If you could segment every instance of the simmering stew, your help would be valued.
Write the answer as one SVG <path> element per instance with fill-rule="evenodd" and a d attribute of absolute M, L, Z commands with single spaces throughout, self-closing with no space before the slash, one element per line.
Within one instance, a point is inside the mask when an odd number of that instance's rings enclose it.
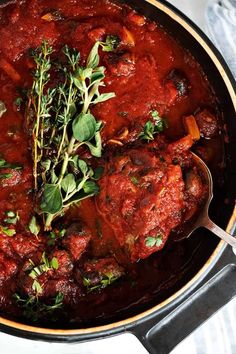
<path fill-rule="evenodd" d="M 159 24 L 150 21 L 127 6 L 104 0 L 21 0 L 0 6 L 0 186 L 0 311 L 2 315 L 30 323 L 57 326 L 62 318 L 67 327 L 103 322 L 115 315 L 122 317 L 122 311 L 140 306 L 144 308 L 147 302 L 163 299 L 169 291 L 174 292 L 176 281 L 183 280 L 191 264 L 195 262 L 197 267 L 196 254 L 204 241 L 197 239 L 173 242 L 172 234 L 182 232 L 185 223 L 197 213 L 205 196 L 205 186 L 200 172 L 192 159 L 191 148 L 213 168 L 222 163 L 221 117 L 216 99 L 198 63 Z"/>

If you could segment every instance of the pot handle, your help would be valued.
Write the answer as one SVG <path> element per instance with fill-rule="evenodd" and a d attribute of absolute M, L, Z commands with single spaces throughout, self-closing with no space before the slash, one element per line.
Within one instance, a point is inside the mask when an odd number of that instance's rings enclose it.
<path fill-rule="evenodd" d="M 231 247 L 227 246 L 224 250 L 219 260 L 210 272 L 198 286 L 194 289 L 192 293 L 183 295 L 184 299 L 180 300 L 178 306 L 174 308 L 164 309 L 161 314 L 155 314 L 150 317 L 144 322 L 137 324 L 133 332 L 138 338 L 150 354 L 168 354 L 184 339 L 232 299 L 236 294 L 236 260 Z M 231 234 L 235 234 L 236 226 L 235 218 L 228 230 Z"/>
<path fill-rule="evenodd" d="M 150 354 L 168 354 L 184 339 L 231 300 L 236 296 L 236 259 L 231 247 L 226 246 L 220 258 L 209 273 L 195 289 L 189 292 L 188 297 L 184 295 L 184 300 L 180 298 L 178 305 L 173 305 L 159 313 L 151 315 L 146 321 L 138 324 L 134 329 L 133 333 L 141 342 Z M 227 231 L 232 235 L 236 235 L 236 205 L 228 226 Z"/>

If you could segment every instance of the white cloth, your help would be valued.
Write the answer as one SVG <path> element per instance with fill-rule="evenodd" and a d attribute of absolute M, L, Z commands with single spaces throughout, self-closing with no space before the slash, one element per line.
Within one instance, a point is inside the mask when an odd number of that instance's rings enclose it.
<path fill-rule="evenodd" d="M 208 34 L 217 47 L 221 52 L 229 66 L 236 79 L 236 0 L 210 0 L 207 6 L 206 13 L 206 20 L 207 30 Z"/>

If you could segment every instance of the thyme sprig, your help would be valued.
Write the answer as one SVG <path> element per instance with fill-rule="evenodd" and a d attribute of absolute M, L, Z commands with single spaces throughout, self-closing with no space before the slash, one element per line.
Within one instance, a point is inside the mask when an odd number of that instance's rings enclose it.
<path fill-rule="evenodd" d="M 51 55 L 54 50 L 44 41 L 39 49 L 33 53 L 33 58 L 36 64 L 36 70 L 34 74 L 34 81 L 29 97 L 27 116 L 28 125 L 33 127 L 32 131 L 33 145 L 33 157 L 34 165 L 33 170 L 36 198 L 39 202 L 38 214 L 43 215 L 44 230 L 50 230 L 52 222 L 56 217 L 63 215 L 70 205 L 97 194 L 99 190 L 95 180 L 94 171 L 85 161 L 79 158 L 77 152 L 79 147 L 84 146 L 88 148 L 92 156 L 101 157 L 102 145 L 100 132 L 102 128 L 102 122 L 97 121 L 91 112 L 90 107 L 98 103 L 103 102 L 115 96 L 114 92 L 108 93 L 100 93 L 99 88 L 104 85 L 105 67 L 99 65 L 99 47 L 105 48 L 106 52 L 115 48 L 114 37 L 112 45 L 110 37 L 106 42 L 96 42 L 88 56 L 85 67 L 80 65 L 80 53 L 66 45 L 63 50 L 63 61 L 55 63 L 60 76 L 59 83 L 56 87 L 50 87 L 54 84 L 50 78 L 52 67 Z"/>
<path fill-rule="evenodd" d="M 35 322 L 44 317 L 48 315 L 52 316 L 56 310 L 61 309 L 62 309 L 64 296 L 61 292 L 58 292 L 57 294 L 51 303 L 52 304 L 47 304 L 39 300 L 40 299 L 36 296 L 30 296 L 27 298 L 22 298 L 19 294 L 15 293 L 13 297 L 18 305 L 20 305 L 23 309 L 23 313 L 26 318 L 34 322 Z"/>

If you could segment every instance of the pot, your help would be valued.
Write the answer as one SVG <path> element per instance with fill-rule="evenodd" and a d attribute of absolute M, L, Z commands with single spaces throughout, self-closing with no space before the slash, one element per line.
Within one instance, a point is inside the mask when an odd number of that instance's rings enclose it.
<path fill-rule="evenodd" d="M 214 236 L 208 235 L 209 239 L 213 240 L 205 256 L 203 264 L 191 274 L 190 279 L 176 289 L 176 292 L 159 303 L 150 303 L 140 310 L 132 313 L 131 318 L 128 313 L 120 320 L 115 320 L 105 325 L 80 329 L 52 329 L 29 326 L 0 317 L 0 329 L 4 332 L 26 338 L 48 341 L 67 342 L 85 341 L 104 337 L 126 332 L 130 332 L 137 336 L 150 353 L 167 354 L 183 339 L 221 307 L 233 298 L 236 293 L 236 258 L 230 248 L 225 245 L 222 240 L 218 245 Z M 188 49 L 201 65 L 217 97 L 226 121 L 229 138 L 229 143 L 225 144 L 226 156 L 227 187 L 224 193 L 224 197 L 228 202 L 222 209 L 220 217 L 223 228 L 227 225 L 227 231 L 233 235 L 236 230 L 236 212 L 232 213 L 235 197 L 236 157 L 235 153 L 236 143 L 236 85 L 230 72 L 222 57 L 209 40 L 189 19 L 172 6 L 163 1 L 147 0 L 121 0 L 120 2 L 128 4 L 152 20 L 156 20 L 175 38 L 180 42 L 182 46 Z M 199 235 L 203 234 L 200 229 Z"/>

